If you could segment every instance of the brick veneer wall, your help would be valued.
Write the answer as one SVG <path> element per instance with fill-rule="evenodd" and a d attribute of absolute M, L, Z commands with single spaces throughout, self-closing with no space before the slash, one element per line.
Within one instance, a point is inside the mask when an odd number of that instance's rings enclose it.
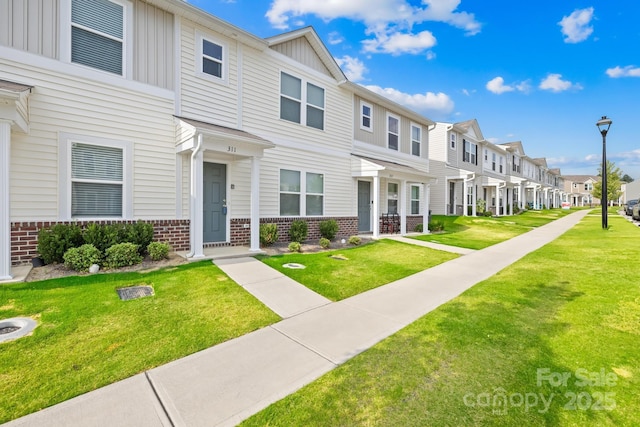
<path fill-rule="evenodd" d="M 319 224 L 322 221 L 333 219 L 337 221 L 339 228 L 336 237 L 340 238 L 347 237 L 358 234 L 358 221 L 357 217 L 316 217 L 310 218 L 288 217 L 278 217 L 274 218 L 261 218 L 259 223 L 273 223 L 277 225 L 278 233 L 278 242 L 290 242 L 288 232 L 293 221 L 297 219 L 304 219 L 308 225 L 308 235 L 307 240 L 311 241 L 320 239 Z M 231 219 L 231 245 L 248 245 L 250 242 L 250 218 L 243 218 L 241 219 Z"/>
<path fill-rule="evenodd" d="M 90 223 L 108 224 L 115 223 L 134 223 L 137 221 L 112 221 L 79 221 L 57 222 L 53 221 L 49 222 L 11 222 L 11 261 L 12 265 L 24 264 L 29 262 L 38 255 L 37 250 L 37 240 L 39 231 L 44 228 L 50 227 L 57 224 L 76 224 L 83 228 Z M 189 250 L 189 220 L 148 220 L 143 222 L 151 223 L 154 227 L 154 240 L 169 243 L 172 251 L 182 251 Z"/>

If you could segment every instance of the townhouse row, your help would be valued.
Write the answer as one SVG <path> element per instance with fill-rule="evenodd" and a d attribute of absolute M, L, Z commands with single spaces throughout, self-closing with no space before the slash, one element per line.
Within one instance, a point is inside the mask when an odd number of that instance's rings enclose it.
<path fill-rule="evenodd" d="M 37 231 L 57 223 L 119 222 L 146 221 L 153 224 L 158 237 L 192 258 L 201 258 L 210 246 L 247 245 L 252 252 L 259 251 L 259 223 L 277 223 L 282 240 L 292 220 L 304 217 L 309 223 L 311 238 L 318 237 L 318 222 L 332 217 L 338 221 L 341 235 L 381 232 L 380 219 L 384 213 L 398 213 L 402 234 L 427 221 L 429 214 L 475 214 L 478 198 L 496 215 L 510 214 L 517 207 L 558 206 L 562 196 L 560 171 L 548 169 L 543 159 L 528 159 L 520 142 L 495 146 L 484 139 L 475 120 L 458 124 L 437 123 L 349 81 L 312 28 L 305 28 L 263 40 L 180 0 L 60 0 L 53 2 L 7 0 L 0 3 L 0 280 L 11 278 L 11 266 L 28 262 L 37 254 Z"/>

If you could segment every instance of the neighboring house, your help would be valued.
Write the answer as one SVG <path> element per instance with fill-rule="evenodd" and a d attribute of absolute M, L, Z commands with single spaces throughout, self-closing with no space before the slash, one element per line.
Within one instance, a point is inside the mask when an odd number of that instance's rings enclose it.
<path fill-rule="evenodd" d="M 592 196 L 593 186 L 596 182 L 600 181 L 600 177 L 591 175 L 564 175 L 562 177 L 564 181 L 564 190 L 566 194 L 567 200 L 573 206 L 592 206 L 600 204 L 600 200 Z"/>
<path fill-rule="evenodd" d="M 330 218 L 338 220 L 341 235 L 357 234 L 358 230 L 379 234 L 378 218 L 382 213 L 399 212 L 402 233 L 427 218 L 429 207 L 428 131 L 433 122 L 348 81 L 315 32 L 307 28 L 262 40 L 180 0 L 118 0 L 37 2 L 1 1 L 0 7 L 0 67 L 0 280 L 9 278 L 11 265 L 29 262 L 36 252 L 38 230 L 57 223 L 117 222 L 142 220 L 153 224 L 157 237 L 193 258 L 204 257 L 208 246 L 248 245 L 250 251 L 259 251 L 259 223 L 277 223 L 282 241 L 293 219 L 303 218 L 309 222 L 310 238 L 319 238 L 318 222 Z M 369 130 L 360 127 L 365 116 L 361 104 L 370 105 Z"/>
<path fill-rule="evenodd" d="M 622 195 L 621 196 L 621 204 L 626 204 L 630 200 L 636 199 L 640 199 L 640 180 L 636 180 L 629 183 L 622 183 L 621 188 Z"/>

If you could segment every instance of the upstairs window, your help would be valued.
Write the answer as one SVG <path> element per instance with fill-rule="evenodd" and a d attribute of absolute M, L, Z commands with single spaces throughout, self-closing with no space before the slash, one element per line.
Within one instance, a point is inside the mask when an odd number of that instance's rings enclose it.
<path fill-rule="evenodd" d="M 122 3 L 109 0 L 72 0 L 71 7 L 71 53 L 70 58 L 71 62 L 87 66 L 119 75 L 124 75 L 125 41 L 125 18 L 126 9 Z"/>
<path fill-rule="evenodd" d="M 372 105 L 362 102 L 361 101 L 360 109 L 361 115 L 360 128 L 364 130 L 371 131 L 373 130 L 372 121 Z"/>
<path fill-rule="evenodd" d="M 324 129 L 325 94 L 323 88 L 310 83 L 304 83 L 302 79 L 293 76 L 286 73 L 282 72 L 281 77 L 280 117 L 285 120 L 301 124 L 305 123 L 307 126 L 322 130 Z M 304 99 L 305 108 L 302 108 Z"/>
<path fill-rule="evenodd" d="M 387 122 L 388 144 L 388 148 L 394 150 L 398 151 L 399 145 L 399 119 L 391 115 L 387 115 L 388 124 Z"/>
<path fill-rule="evenodd" d="M 456 135 L 452 133 L 450 136 L 450 147 L 451 149 L 455 149 L 456 147 Z"/>
<path fill-rule="evenodd" d="M 503 168 L 504 158 L 501 156 L 500 155 L 499 162 L 499 173 L 503 173 Z"/>
<path fill-rule="evenodd" d="M 492 153 L 492 170 L 495 171 L 496 169 L 496 154 L 494 153 Z"/>
<path fill-rule="evenodd" d="M 467 141 L 463 139 L 463 162 L 471 163 L 477 165 L 477 144 Z"/>
<path fill-rule="evenodd" d="M 412 124 L 411 127 L 411 145 L 412 155 L 417 156 L 421 156 L 421 143 L 422 127 Z"/>
<path fill-rule="evenodd" d="M 226 82 L 228 71 L 228 50 L 226 44 L 212 38 L 199 32 L 196 32 L 196 40 L 198 52 L 197 57 L 196 71 L 199 76 L 217 82 Z"/>

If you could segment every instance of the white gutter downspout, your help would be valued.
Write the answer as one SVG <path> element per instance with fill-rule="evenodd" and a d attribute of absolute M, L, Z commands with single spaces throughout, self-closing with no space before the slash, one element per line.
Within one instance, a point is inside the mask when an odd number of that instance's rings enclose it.
<path fill-rule="evenodd" d="M 196 135 L 197 145 L 191 155 L 190 170 L 191 174 L 190 191 L 190 250 L 186 258 L 201 258 L 205 255 L 202 253 L 203 239 L 201 226 L 202 222 L 202 197 L 198 196 L 202 181 L 202 153 L 203 137 L 201 132 Z"/>

